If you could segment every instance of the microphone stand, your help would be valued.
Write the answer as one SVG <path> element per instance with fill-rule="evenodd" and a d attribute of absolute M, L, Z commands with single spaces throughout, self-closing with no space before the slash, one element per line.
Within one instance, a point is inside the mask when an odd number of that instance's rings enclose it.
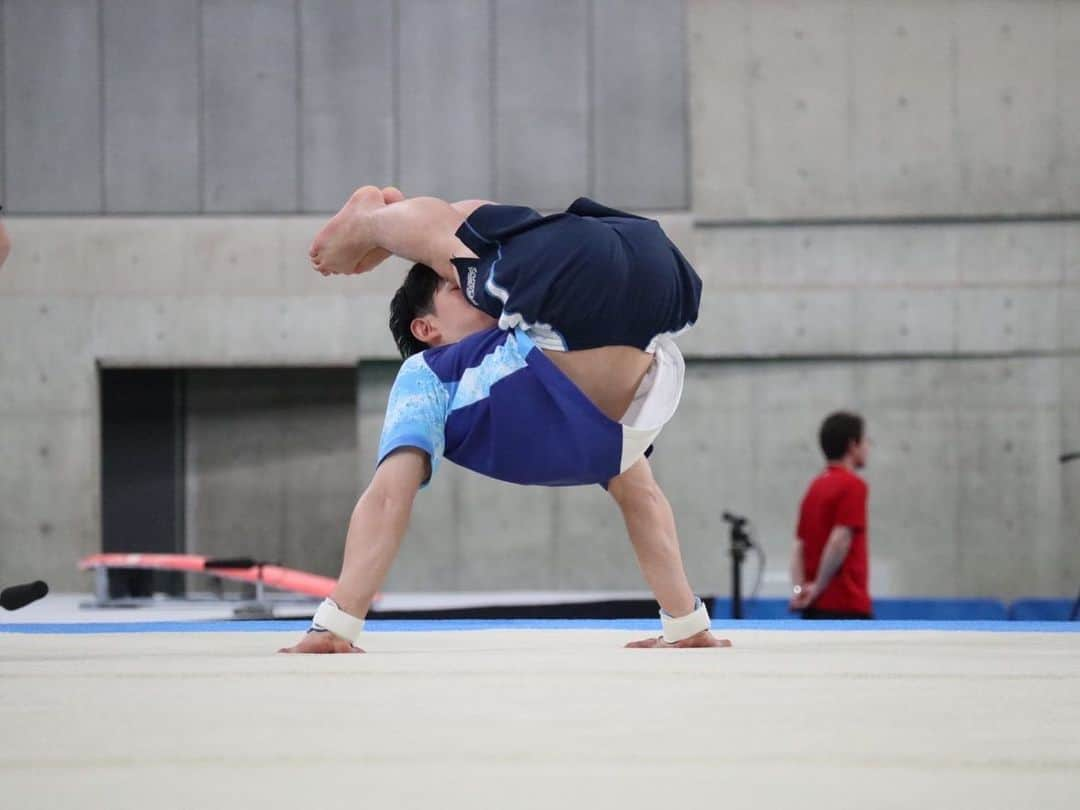
<path fill-rule="evenodd" d="M 743 608 L 741 578 L 741 570 L 747 551 L 754 545 L 747 530 L 748 518 L 729 512 L 724 510 L 721 518 L 730 525 L 730 553 L 732 561 L 732 619 L 743 619 Z"/>

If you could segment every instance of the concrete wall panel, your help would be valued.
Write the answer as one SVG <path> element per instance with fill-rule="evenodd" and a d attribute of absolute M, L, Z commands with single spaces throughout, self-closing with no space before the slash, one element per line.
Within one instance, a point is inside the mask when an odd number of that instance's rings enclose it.
<path fill-rule="evenodd" d="M 332 0 L 309 0 L 299 4 L 301 47 L 301 208 L 306 211 L 336 211 L 356 187 L 366 184 L 387 185 L 397 181 L 394 175 L 395 121 L 394 91 L 395 9 L 393 0 L 378 0 L 361 4 Z"/>
<path fill-rule="evenodd" d="M 448 199 L 491 198 L 494 194 L 494 149 L 491 60 L 491 0 L 402 0 L 400 5 L 398 83 L 400 179 L 403 189 L 409 196 L 432 195 Z"/>
<path fill-rule="evenodd" d="M 687 3 L 688 53 L 691 72 L 689 85 L 692 207 L 720 218 L 738 218 L 749 214 L 755 201 L 755 130 L 752 112 L 752 65 L 750 51 L 751 2 L 747 0 L 719 3 L 708 0 L 691 0 Z"/>
<path fill-rule="evenodd" d="M 460 555 L 458 559 L 458 586 L 465 590 L 531 589 L 546 590 L 558 587 L 553 576 L 553 512 L 551 506 L 555 495 L 550 489 L 517 486 L 485 479 L 470 471 L 461 470 L 459 492 Z"/>
<path fill-rule="evenodd" d="M 550 588 L 589 591 L 605 589 L 637 591 L 648 591 L 637 566 L 621 514 L 614 501 L 601 487 L 562 488 L 551 493 L 552 531 L 550 540 L 552 551 Z"/>
<path fill-rule="evenodd" d="M 185 429 L 187 457 L 187 547 L 190 552 L 226 556 L 254 556 L 328 575 L 338 574 L 344 534 L 357 490 L 355 462 L 355 390 L 352 370 L 237 370 L 189 372 L 186 390 L 188 417 Z"/>
<path fill-rule="evenodd" d="M 1056 351 L 1060 341 L 1060 327 L 1058 321 L 1058 292 L 1052 289 L 1022 288 L 996 288 L 992 289 L 963 289 L 955 292 L 957 326 L 955 348 L 959 352 L 998 351 Z"/>
<path fill-rule="evenodd" d="M 850 239 L 858 269 L 859 285 L 872 285 L 880 287 L 949 287 L 955 284 L 957 276 L 956 254 L 959 229 L 949 226 L 888 225 L 847 228 L 846 238 Z"/>
<path fill-rule="evenodd" d="M 948 12 L 941 4 L 902 3 L 874 0 L 850 4 L 852 28 L 850 32 L 851 63 L 849 78 L 852 87 L 854 199 L 859 203 L 895 214 L 908 215 L 955 211 L 957 186 L 953 117 L 953 88 L 949 78 L 952 65 L 952 30 L 941 18 Z"/>
<path fill-rule="evenodd" d="M 87 411 L 96 405 L 96 392 L 93 366 L 85 348 L 91 343 L 92 305 L 91 299 L 38 297 L 6 297 L 0 297 L 0 316 L 4 337 L 0 344 L 0 411 L 18 418 L 42 411 L 53 412 Z"/>
<path fill-rule="evenodd" d="M 1070 287 L 1060 290 L 1058 301 L 1058 316 L 1061 326 L 1061 338 L 1060 349 L 1064 352 L 1075 352 L 1080 350 L 1080 287 Z"/>
<path fill-rule="evenodd" d="M 1080 458 L 1062 464 L 1061 471 L 1062 523 L 1061 532 L 1061 576 L 1064 582 L 1063 596 L 1072 597 L 1080 582 Z M 1080 357 L 1066 356 L 1061 360 L 1062 390 L 1062 455 L 1080 452 Z"/>
<path fill-rule="evenodd" d="M 0 456 L 7 462 L 0 466 L 0 490 L 3 506 L 0 510 L 0 567 L 7 583 L 44 579 L 54 591 L 86 591 L 93 587 L 87 576 L 77 571 L 76 562 L 82 557 L 100 550 L 99 476 L 97 462 L 100 436 L 96 410 L 62 412 L 39 411 L 17 415 L 0 412 Z"/>
<path fill-rule="evenodd" d="M 202 133 L 204 154 L 202 171 L 203 205 L 206 212 L 276 212 L 297 210 L 299 204 L 298 171 L 298 49 L 295 4 L 286 0 L 206 0 L 203 5 L 202 23 L 203 41 Z"/>
<path fill-rule="evenodd" d="M 953 291 L 946 289 L 891 290 L 856 290 L 854 308 L 855 352 L 866 355 L 884 355 L 897 353 L 907 355 L 930 354 L 948 354 L 953 350 L 956 325 L 956 305 Z"/>
<path fill-rule="evenodd" d="M 105 120 L 104 142 L 105 204 L 109 212 L 191 212 L 199 210 L 199 3 L 194 0 L 151 0 L 106 0 L 103 5 L 104 112 Z"/>
<path fill-rule="evenodd" d="M 977 225 L 961 226 L 957 229 L 957 262 L 960 283 L 967 285 L 1055 285 L 1063 280 L 1065 259 L 1065 244 L 1071 233 L 1080 231 L 1080 227 L 1071 223 L 1035 223 L 1004 224 L 989 228 Z"/>
<path fill-rule="evenodd" d="M 851 247 L 851 229 L 827 226 L 816 228 L 782 228 L 769 230 L 761 240 L 759 249 L 761 282 L 765 286 L 787 289 L 793 288 L 848 287 L 858 280 L 858 270 Z"/>
<path fill-rule="evenodd" d="M 780 2 L 753 5 L 751 27 L 751 90 L 753 98 L 755 185 L 759 190 L 752 213 L 761 216 L 823 216 L 852 213 L 851 123 L 852 113 L 849 95 L 849 43 L 851 23 L 848 5 L 840 3 L 813 4 Z"/>
<path fill-rule="evenodd" d="M 388 591 L 451 591 L 457 589 L 460 528 L 457 513 L 458 476 L 447 466 L 439 471 L 439 478 L 417 496 L 409 529 L 384 589 Z M 389 393 L 398 369 L 398 363 L 365 363 L 360 364 L 357 380 L 358 424 L 358 493 L 366 487 L 376 468 L 379 440 Z"/>
<path fill-rule="evenodd" d="M 621 208 L 685 208 L 690 204 L 687 183 L 687 118 L 685 68 L 685 19 L 682 5 L 638 0 L 595 0 L 592 30 L 594 52 L 592 78 L 594 192 L 597 198 Z"/>
<path fill-rule="evenodd" d="M 1060 587 L 1055 538 L 1060 530 L 1060 477 L 1054 452 L 1059 445 L 1057 414 L 1050 412 L 1006 412 L 985 408 L 979 411 L 958 411 L 957 436 L 962 475 L 955 505 L 962 519 L 958 520 L 956 540 L 959 556 L 958 591 L 977 595 L 1018 596 L 1025 592 L 1055 592 Z"/>
<path fill-rule="evenodd" d="M 872 585 L 882 580 L 880 574 L 887 574 L 889 588 L 893 593 L 928 596 L 956 593 L 960 570 L 959 554 L 955 541 L 958 517 L 956 502 L 961 472 L 958 467 L 955 418 L 950 409 L 913 406 L 881 407 L 867 402 L 868 434 L 872 443 L 869 465 L 865 473 L 871 484 L 870 515 L 871 519 Z"/>
<path fill-rule="evenodd" d="M 1055 83 L 1055 42 L 1058 22 L 1055 3 L 1042 0 L 1024 3 L 959 0 L 953 10 L 956 50 L 955 60 L 957 156 L 964 210 L 974 211 L 1009 212 L 1054 210 L 1058 202 L 1058 183 L 1054 177 L 1058 143 Z"/>
<path fill-rule="evenodd" d="M 762 242 L 769 239 L 768 232 L 758 229 L 734 228 L 700 228 L 695 233 L 697 260 L 692 263 L 701 277 L 707 291 L 732 290 L 760 286 Z"/>
<path fill-rule="evenodd" d="M 1055 56 L 1056 62 L 1055 82 L 1058 119 L 1057 126 L 1058 145 L 1055 159 L 1054 174 L 1058 187 L 1059 200 L 1061 209 L 1071 211 L 1080 211 L 1080 184 L 1075 179 L 1080 176 L 1080 4 L 1069 2 L 1058 2 L 1056 6 L 1057 19 Z"/>
<path fill-rule="evenodd" d="M 96 212 L 102 208 L 102 151 L 101 90 L 98 4 L 87 0 L 66 0 L 44 3 L 33 0 L 9 0 L 1 7 L 4 15 L 4 101 L 6 196 L 3 204 L 13 212 Z"/>
<path fill-rule="evenodd" d="M 538 4 L 529 0 L 501 0 L 494 4 L 495 22 L 495 199 L 502 202 L 527 204 L 538 208 L 563 209 L 575 198 L 587 193 L 589 142 L 588 50 L 589 6 L 585 0 L 557 0 Z"/>

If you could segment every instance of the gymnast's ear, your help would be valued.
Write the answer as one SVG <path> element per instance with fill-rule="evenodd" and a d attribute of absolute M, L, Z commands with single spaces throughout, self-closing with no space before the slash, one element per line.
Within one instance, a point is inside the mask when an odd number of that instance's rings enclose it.
<path fill-rule="evenodd" d="M 431 315 L 424 315 L 413 319 L 410 324 L 410 331 L 414 338 L 430 346 L 436 346 L 442 338 L 441 334 Z"/>

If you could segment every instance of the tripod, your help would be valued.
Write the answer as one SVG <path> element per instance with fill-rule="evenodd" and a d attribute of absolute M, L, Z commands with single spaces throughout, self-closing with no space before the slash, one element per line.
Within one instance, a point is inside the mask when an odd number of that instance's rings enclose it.
<path fill-rule="evenodd" d="M 730 525 L 730 552 L 732 560 L 732 618 L 737 619 L 743 618 L 743 608 L 741 578 L 741 570 L 747 551 L 754 546 L 747 529 L 748 518 L 724 510 L 721 518 Z"/>

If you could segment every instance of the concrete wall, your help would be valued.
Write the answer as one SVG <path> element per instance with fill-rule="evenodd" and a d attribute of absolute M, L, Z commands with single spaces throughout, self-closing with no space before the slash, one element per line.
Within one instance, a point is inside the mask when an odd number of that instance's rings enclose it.
<path fill-rule="evenodd" d="M 358 184 L 400 184 L 410 195 L 431 194 L 451 198 L 491 198 L 556 208 L 585 193 L 625 207 L 684 208 L 688 205 L 688 139 L 684 65 L 685 19 L 682 4 L 637 0 L 95 0 L 0 0 L 3 65 L 0 197 L 12 213 L 286 213 L 336 210 Z"/>
<path fill-rule="evenodd" d="M 1080 162 L 1080 6 L 1070 0 L 910 0 L 829 0 L 756 2 L 752 0 L 689 0 L 694 208 L 700 215 L 715 218 L 934 215 L 1019 213 L 1047 215 L 1080 210 L 1080 190 L 1075 182 Z"/>
<path fill-rule="evenodd" d="M 72 563 L 100 546 L 97 365 L 347 367 L 359 364 L 354 434 L 338 414 L 320 440 L 327 475 L 298 476 L 294 492 L 327 527 L 347 512 L 370 470 L 394 363 L 384 313 L 401 265 L 361 279 L 323 279 L 307 270 L 303 257 L 319 216 L 175 216 L 176 212 L 320 210 L 346 194 L 352 164 L 426 190 L 449 191 L 467 175 L 498 193 L 548 206 L 587 189 L 641 209 L 691 207 L 662 221 L 707 281 L 702 321 L 683 342 L 691 368 L 683 407 L 657 447 L 655 467 L 676 508 L 694 581 L 702 590 L 726 591 L 728 571 L 719 511 L 726 506 L 752 515 L 775 571 L 783 567 L 801 489 L 820 465 L 813 439 L 819 418 L 834 407 L 859 407 L 870 420 L 873 562 L 877 592 L 956 595 L 1070 594 L 1080 580 L 1080 465 L 1059 466 L 1059 453 L 1080 447 L 1080 143 L 1080 12 L 1070 2 L 687 2 L 686 7 L 660 2 L 324 3 L 89 3 L 45 4 L 3 0 L 5 202 L 22 212 L 174 212 L 169 216 L 14 216 L 7 221 L 16 250 L 0 274 L 0 565 L 6 579 L 43 576 L 61 588 L 87 585 Z M 488 482 L 448 465 L 420 503 L 390 585 L 401 588 L 634 588 L 640 584 L 618 515 L 600 489 L 533 491 Z M 319 539 L 283 521 L 250 524 L 251 534 L 273 533 L 276 552 L 325 568 L 339 551 L 341 530 Z M 482 156 L 473 138 L 442 138 L 416 110 L 439 108 L 434 73 L 489 136 Z M 440 52 L 437 30 L 489 33 L 500 83 L 464 51 Z M 263 65 L 261 50 L 238 40 L 247 21 L 299 48 Z M 241 448 L 218 458 L 235 492 L 259 493 Z M 331 77 L 343 74 L 385 114 L 371 126 Z M 168 48 L 117 47 L 156 25 L 170 31 Z M 311 42 L 366 42 L 361 61 Z M 170 88 L 168 104 L 134 77 L 141 72 Z M 566 51 L 553 60 L 535 32 L 543 30 Z M 71 47 L 31 48 L 37 30 Z M 217 527 L 238 519 L 224 506 L 207 517 Z M 84 129 L 43 126 L 75 115 Z M 525 159 L 548 143 L 559 158 Z M 690 111 L 690 130 L 678 130 L 680 103 Z M 678 167 L 688 138 L 689 172 Z M 304 465 L 298 449 L 283 466 Z M 99 25 L 104 40 L 82 35 Z"/>

